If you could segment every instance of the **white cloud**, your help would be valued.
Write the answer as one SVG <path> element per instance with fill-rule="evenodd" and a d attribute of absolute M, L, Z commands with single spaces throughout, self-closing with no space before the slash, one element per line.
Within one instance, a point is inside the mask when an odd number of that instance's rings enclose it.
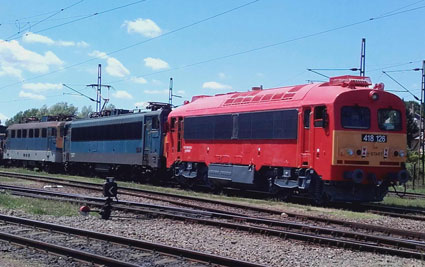
<path fill-rule="evenodd" d="M 156 37 L 160 35 L 162 31 L 158 25 L 153 21 L 149 19 L 145 19 L 139 18 L 137 20 L 131 21 L 126 20 L 122 25 L 122 26 L 127 28 L 127 32 L 130 33 L 137 33 L 142 35 L 146 37 L 152 37 L 150 38 Z"/>
<path fill-rule="evenodd" d="M 163 85 L 163 82 L 159 80 L 153 79 L 152 82 L 155 86 L 159 86 Z"/>
<path fill-rule="evenodd" d="M 131 99 L 134 97 L 126 91 L 122 90 L 119 90 L 115 92 L 112 95 L 113 97 L 121 99 Z"/>
<path fill-rule="evenodd" d="M 221 79 L 225 79 L 226 78 L 226 74 L 222 72 L 218 73 L 219 78 Z"/>
<path fill-rule="evenodd" d="M 146 84 L 147 82 L 147 80 L 142 77 L 132 77 L 131 80 L 132 82 L 140 84 Z"/>
<path fill-rule="evenodd" d="M 36 100 L 44 100 L 46 99 L 45 96 L 37 94 L 30 93 L 28 92 L 21 91 L 20 90 L 19 97 L 31 99 Z"/>
<path fill-rule="evenodd" d="M 63 64 L 63 61 L 58 58 L 53 52 L 49 51 L 45 52 L 44 55 L 26 49 L 20 45 L 18 41 L 13 40 L 9 42 L 7 41 L 0 40 L 0 68 L 4 75 L 10 75 L 15 76 L 20 75 L 19 70 L 23 69 L 35 73 L 45 73 L 49 71 L 50 66 L 59 66 Z"/>
<path fill-rule="evenodd" d="M 41 35 L 29 32 L 27 32 L 23 37 L 23 41 L 27 43 L 41 43 L 49 45 L 53 45 L 55 42 L 50 38 L 46 36 Z"/>
<path fill-rule="evenodd" d="M 138 102 L 133 105 L 137 108 L 144 108 L 148 106 L 150 104 L 147 102 L 141 101 L 143 102 Z"/>
<path fill-rule="evenodd" d="M 76 46 L 81 47 L 87 47 L 90 45 L 86 42 L 84 41 L 80 41 L 76 43 Z"/>
<path fill-rule="evenodd" d="M 0 76 L 11 76 L 16 77 L 20 79 L 22 79 L 22 72 L 21 70 L 11 66 L 1 66 L 0 68 L 1 68 L 0 72 Z"/>
<path fill-rule="evenodd" d="M 168 94 L 169 92 L 170 91 L 166 89 L 164 90 L 144 90 L 144 93 L 149 94 Z"/>
<path fill-rule="evenodd" d="M 4 122 L 9 118 L 7 116 L 1 113 L 0 114 L 0 122 L 4 124 Z"/>
<path fill-rule="evenodd" d="M 24 83 L 22 86 L 23 89 L 30 90 L 38 93 L 47 91 L 52 90 L 61 90 L 63 87 L 63 85 L 58 83 L 59 84 L 47 83 Z"/>
<path fill-rule="evenodd" d="M 108 56 L 105 52 L 97 51 L 99 50 L 95 50 L 90 53 L 88 55 L 92 57 L 95 57 L 103 59 L 107 59 L 108 57 Z"/>
<path fill-rule="evenodd" d="M 206 89 L 221 90 L 228 89 L 228 90 L 233 88 L 229 85 L 222 84 L 217 82 L 211 81 L 212 82 L 207 82 L 203 83 L 202 87 Z"/>
<path fill-rule="evenodd" d="M 154 70 L 168 69 L 169 68 L 169 64 L 165 61 L 161 59 L 157 58 L 156 58 L 149 57 L 144 59 L 145 65 L 146 66 L 151 68 Z"/>
<path fill-rule="evenodd" d="M 110 56 L 107 60 L 107 63 L 106 70 L 109 75 L 117 77 L 123 77 L 130 74 L 130 71 L 126 68 L 125 68 L 123 64 L 115 58 L 111 57 Z"/>
<path fill-rule="evenodd" d="M 68 47 L 72 46 L 83 47 L 87 47 L 88 45 L 89 44 L 83 41 L 78 42 L 70 41 L 66 41 L 60 40 L 56 41 L 46 36 L 30 32 L 27 32 L 23 37 L 23 41 L 27 43 L 40 43 L 48 45 L 52 45 Z"/>
<path fill-rule="evenodd" d="M 75 42 L 71 41 L 62 41 L 60 40 L 56 42 L 57 45 L 66 47 L 71 46 L 75 46 L 76 44 Z"/>
<path fill-rule="evenodd" d="M 109 75 L 117 77 L 123 77 L 130 74 L 130 72 L 120 61 L 113 57 L 108 56 L 105 52 L 101 52 L 101 51 L 96 50 L 90 53 L 89 52 L 89 56 L 95 57 L 97 58 L 106 59 L 107 64 L 106 69 L 106 71 Z"/>

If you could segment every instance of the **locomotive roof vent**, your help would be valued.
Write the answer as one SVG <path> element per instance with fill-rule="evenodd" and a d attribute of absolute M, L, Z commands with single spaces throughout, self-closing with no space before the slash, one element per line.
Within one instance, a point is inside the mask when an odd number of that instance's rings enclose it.
<path fill-rule="evenodd" d="M 328 84 L 326 85 L 333 86 L 340 86 L 352 88 L 361 87 L 367 87 L 372 84 L 371 79 L 368 77 L 358 76 L 346 75 L 344 76 L 331 77 Z"/>
<path fill-rule="evenodd" d="M 258 91 L 263 90 L 263 86 L 262 85 L 258 87 L 252 87 L 252 91 Z"/>

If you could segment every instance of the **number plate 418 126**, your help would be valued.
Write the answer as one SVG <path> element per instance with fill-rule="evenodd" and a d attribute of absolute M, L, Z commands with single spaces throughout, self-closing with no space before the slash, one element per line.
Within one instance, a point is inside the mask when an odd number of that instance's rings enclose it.
<path fill-rule="evenodd" d="M 362 142 L 371 142 L 386 143 L 387 141 L 387 136 L 385 135 L 366 134 L 362 134 Z"/>

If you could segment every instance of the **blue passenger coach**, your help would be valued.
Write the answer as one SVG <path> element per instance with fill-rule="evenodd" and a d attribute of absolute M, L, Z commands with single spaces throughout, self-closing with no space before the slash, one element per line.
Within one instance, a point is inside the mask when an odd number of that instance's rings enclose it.
<path fill-rule="evenodd" d="M 123 175 L 134 174 L 138 175 L 158 170 L 164 165 L 163 146 L 162 139 L 164 131 L 164 124 L 170 110 L 160 108 L 158 110 L 101 117 L 73 121 L 66 124 L 65 129 L 66 134 L 64 139 L 65 147 L 64 157 L 65 167 L 71 170 L 78 170 L 78 172 L 93 172 L 118 173 Z"/>
<path fill-rule="evenodd" d="M 61 162 L 62 164 L 63 140 L 63 129 L 65 122 L 52 121 L 48 122 L 35 122 L 16 124 L 12 125 L 7 128 L 7 138 L 4 147 L 3 155 L 5 160 L 19 165 L 39 167 L 46 170 L 51 170 L 52 167 L 57 168 Z"/>

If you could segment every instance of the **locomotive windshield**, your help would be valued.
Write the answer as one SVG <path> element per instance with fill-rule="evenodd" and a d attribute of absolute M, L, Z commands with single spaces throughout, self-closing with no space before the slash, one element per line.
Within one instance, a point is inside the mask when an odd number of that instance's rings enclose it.
<path fill-rule="evenodd" d="M 369 108 L 365 107 L 355 106 L 344 106 L 341 110 L 341 117 L 342 127 L 352 129 L 366 129 L 370 128 L 370 112 Z"/>
<path fill-rule="evenodd" d="M 402 126 L 401 117 L 400 111 L 391 109 L 379 109 L 378 112 L 378 123 L 379 127 L 381 130 L 392 131 L 397 131 L 401 130 Z"/>

